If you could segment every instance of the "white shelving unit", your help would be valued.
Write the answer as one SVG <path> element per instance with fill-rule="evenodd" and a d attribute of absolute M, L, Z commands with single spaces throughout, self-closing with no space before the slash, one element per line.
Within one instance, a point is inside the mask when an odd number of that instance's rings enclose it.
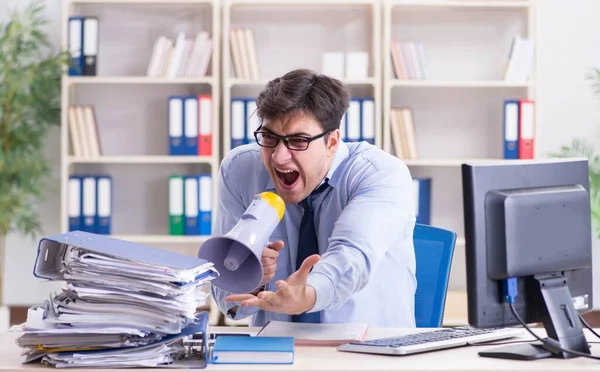
<path fill-rule="evenodd" d="M 118 238 L 174 250 L 194 255 L 206 236 L 169 236 L 168 193 L 168 178 L 170 174 L 209 173 L 213 176 L 213 207 L 218 197 L 216 185 L 218 175 L 220 134 L 220 53 L 221 11 L 220 2 L 211 0 L 64 0 L 63 4 L 62 25 L 62 44 L 65 49 L 68 44 L 68 20 L 71 15 L 97 16 L 99 20 L 99 46 L 96 76 L 64 76 L 62 84 L 61 155 L 61 230 L 68 231 L 67 185 L 69 176 L 74 173 L 102 173 L 112 176 L 113 187 L 112 204 L 112 235 Z M 170 156 L 168 148 L 168 97 L 172 95 L 205 93 L 212 95 L 212 156 Z M 185 31 L 187 37 L 194 37 L 197 31 L 207 31 L 214 42 L 207 76 L 167 78 L 145 76 L 155 40 L 161 35 L 175 39 L 179 31 Z M 76 157 L 71 150 L 68 120 L 68 107 L 74 104 L 90 104 L 94 106 L 102 151 L 98 157 Z"/>
<path fill-rule="evenodd" d="M 536 100 L 537 66 L 537 22 L 535 1 L 506 1 L 500 0 L 480 1 L 462 0 L 432 1 L 384 0 L 382 36 L 383 82 L 383 149 L 394 154 L 391 131 L 391 109 L 398 107 L 410 107 L 413 111 L 419 157 L 403 160 L 411 169 L 412 176 L 432 178 L 431 213 L 431 224 L 457 231 L 458 236 L 450 281 L 450 289 L 464 290 L 466 286 L 464 255 L 464 227 L 462 211 L 461 164 L 503 160 L 503 103 L 505 99 L 526 98 Z M 428 76 L 423 80 L 411 80 L 397 79 L 392 65 L 391 46 L 392 40 L 407 41 L 419 41 L 423 43 Z M 536 51 L 532 77 L 526 82 L 505 82 L 503 78 L 512 40 L 516 36 L 533 38 Z M 539 124 L 535 123 L 535 148 L 539 149 Z"/>
<path fill-rule="evenodd" d="M 369 53 L 369 76 L 364 79 L 341 79 L 349 88 L 351 96 L 370 96 L 374 98 L 376 120 L 375 143 L 382 147 L 381 122 L 381 30 L 381 0 L 223 0 L 222 48 L 223 52 L 223 157 L 231 150 L 231 97 L 256 98 L 268 81 L 296 68 L 308 68 L 321 73 L 321 53 L 332 51 L 341 52 L 363 51 Z M 252 28 L 254 32 L 260 78 L 256 80 L 240 79 L 233 72 L 229 36 L 229 30 L 233 27 L 245 27 Z"/>

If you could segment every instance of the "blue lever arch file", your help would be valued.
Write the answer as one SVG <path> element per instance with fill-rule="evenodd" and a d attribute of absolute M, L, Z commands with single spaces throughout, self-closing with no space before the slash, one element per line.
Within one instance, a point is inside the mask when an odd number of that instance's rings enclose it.
<path fill-rule="evenodd" d="M 61 269 L 62 257 L 65 253 L 67 246 L 73 246 L 97 253 L 137 263 L 168 267 L 174 270 L 191 270 L 200 266 L 212 269 L 213 263 L 202 259 L 137 243 L 114 238 L 109 236 L 80 231 L 73 231 L 44 237 L 38 243 L 38 250 L 34 268 L 34 275 L 39 278 L 48 279 L 62 279 Z"/>
<path fill-rule="evenodd" d="M 293 364 L 294 358 L 294 337 L 254 337 L 222 336 L 217 338 L 213 347 L 211 355 L 210 362 L 214 364 Z"/>

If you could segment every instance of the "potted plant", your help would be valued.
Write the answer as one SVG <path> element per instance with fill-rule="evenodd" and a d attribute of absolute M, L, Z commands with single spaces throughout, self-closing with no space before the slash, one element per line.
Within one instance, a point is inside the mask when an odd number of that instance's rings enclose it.
<path fill-rule="evenodd" d="M 590 197 L 592 220 L 594 227 L 594 235 L 600 240 L 600 157 L 597 153 L 593 143 L 587 139 L 574 138 L 569 145 L 562 146 L 558 152 L 550 154 L 551 156 L 558 157 L 584 157 L 588 159 L 589 169 Z M 600 69 L 594 69 L 587 77 L 591 82 L 594 94 L 600 94 Z"/>
<path fill-rule="evenodd" d="M 44 6 L 39 0 L 28 4 L 22 11 L 10 10 L 7 23 L 0 23 L 0 221 L 0 303 L 2 303 L 2 276 L 4 265 L 6 235 L 12 232 L 16 232 L 33 237 L 41 231 L 41 225 L 37 211 L 37 206 L 50 178 L 50 165 L 43 152 L 48 132 L 52 127 L 60 125 L 61 76 L 68 66 L 69 60 L 68 52 L 53 52 L 43 28 L 48 24 L 43 17 Z"/>

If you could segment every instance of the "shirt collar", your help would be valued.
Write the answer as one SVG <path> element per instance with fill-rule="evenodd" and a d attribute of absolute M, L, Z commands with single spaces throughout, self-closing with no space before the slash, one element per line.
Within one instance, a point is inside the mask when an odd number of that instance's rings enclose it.
<path fill-rule="evenodd" d="M 348 145 L 344 142 L 340 140 L 340 142 L 333 161 L 328 172 L 325 177 L 331 187 L 335 187 L 336 186 L 340 176 L 340 172 L 336 172 L 340 165 L 348 158 L 349 154 L 349 150 Z M 270 191 L 275 190 L 274 181 L 269 174 L 268 181 L 266 187 L 265 186 L 266 191 Z"/>

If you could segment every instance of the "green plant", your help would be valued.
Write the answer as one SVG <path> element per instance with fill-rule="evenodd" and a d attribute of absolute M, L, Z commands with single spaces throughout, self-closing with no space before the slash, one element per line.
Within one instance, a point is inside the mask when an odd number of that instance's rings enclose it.
<path fill-rule="evenodd" d="M 590 204 L 592 220 L 596 237 L 600 238 L 600 156 L 596 154 L 593 144 L 587 139 L 574 138 L 568 146 L 562 146 L 558 152 L 550 154 L 551 156 L 564 158 L 577 157 L 584 157 L 588 159 L 590 191 Z"/>
<path fill-rule="evenodd" d="M 33 235 L 42 231 L 36 207 L 42 196 L 50 176 L 50 165 L 43 153 L 46 138 L 51 127 L 60 125 L 60 108 L 61 76 L 69 62 L 68 52 L 53 52 L 46 35 L 42 30 L 48 23 L 43 17 L 44 7 L 40 1 L 35 1 L 26 6 L 22 11 L 10 10 L 8 22 L 0 25 L 0 236 L 4 236 L 13 230 L 28 235 Z"/>

